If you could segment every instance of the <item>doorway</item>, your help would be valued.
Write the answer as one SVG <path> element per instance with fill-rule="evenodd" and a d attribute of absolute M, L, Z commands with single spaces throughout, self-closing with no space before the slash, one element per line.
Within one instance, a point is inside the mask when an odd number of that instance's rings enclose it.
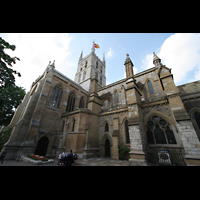
<path fill-rule="evenodd" d="M 45 136 L 41 138 L 38 142 L 35 152 L 36 155 L 45 156 L 46 154 L 49 141 L 47 137 Z"/>
<path fill-rule="evenodd" d="M 110 141 L 107 139 L 106 138 L 105 145 L 105 157 L 110 157 Z"/>

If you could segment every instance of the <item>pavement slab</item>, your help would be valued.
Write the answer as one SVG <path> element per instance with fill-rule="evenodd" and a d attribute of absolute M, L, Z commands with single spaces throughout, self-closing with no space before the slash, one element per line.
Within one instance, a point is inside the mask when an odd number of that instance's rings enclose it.
<path fill-rule="evenodd" d="M 129 162 L 125 160 L 125 161 L 120 160 L 116 160 L 109 158 L 105 158 L 93 157 L 95 158 L 91 158 L 85 159 L 80 158 L 71 166 L 129 166 Z M 42 164 L 40 165 L 36 165 L 30 162 L 24 162 L 13 160 L 4 160 L 3 164 L 0 164 L 0 168 L 2 166 L 64 166 L 62 165 L 57 165 L 58 161 L 57 158 L 56 160 L 55 158 L 53 163 Z"/>

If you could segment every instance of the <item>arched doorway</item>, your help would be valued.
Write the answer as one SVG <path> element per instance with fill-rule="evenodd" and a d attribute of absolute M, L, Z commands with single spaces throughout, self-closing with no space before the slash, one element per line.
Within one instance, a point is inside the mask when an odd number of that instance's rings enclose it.
<path fill-rule="evenodd" d="M 106 138 L 105 145 L 105 157 L 110 157 L 110 141 L 107 139 Z"/>
<path fill-rule="evenodd" d="M 45 156 L 46 154 L 47 149 L 49 141 L 47 137 L 45 136 L 41 138 L 38 142 L 35 152 L 36 155 Z"/>

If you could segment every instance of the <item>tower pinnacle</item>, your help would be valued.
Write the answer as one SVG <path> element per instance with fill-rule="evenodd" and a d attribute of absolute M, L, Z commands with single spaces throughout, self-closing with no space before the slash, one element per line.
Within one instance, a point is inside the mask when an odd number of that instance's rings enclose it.
<path fill-rule="evenodd" d="M 95 53 L 94 40 L 93 42 L 92 49 L 91 50 L 91 54 L 92 52 Z"/>
<path fill-rule="evenodd" d="M 155 53 L 154 51 L 153 53 L 153 64 L 157 67 L 159 67 L 161 64 L 161 60 Z"/>

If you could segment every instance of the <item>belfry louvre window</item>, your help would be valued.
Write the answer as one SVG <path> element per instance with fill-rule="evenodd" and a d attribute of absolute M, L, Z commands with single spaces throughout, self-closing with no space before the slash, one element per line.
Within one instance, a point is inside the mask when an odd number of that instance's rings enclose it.
<path fill-rule="evenodd" d="M 72 92 L 70 92 L 68 99 L 66 110 L 68 112 L 73 111 L 74 110 L 75 98 L 75 94 L 73 90 Z"/>
<path fill-rule="evenodd" d="M 60 104 L 62 97 L 63 92 L 62 87 L 61 85 L 56 85 L 58 86 L 55 86 L 52 92 L 52 94 L 50 100 L 49 105 L 55 108 L 59 108 L 60 106 Z"/>
<path fill-rule="evenodd" d="M 83 76 L 83 82 L 85 79 L 86 75 L 86 71 L 84 71 Z"/>
<path fill-rule="evenodd" d="M 81 79 L 81 74 L 79 74 L 78 79 L 78 83 L 80 83 Z"/>
<path fill-rule="evenodd" d="M 98 69 L 98 60 L 96 63 L 96 69 Z"/>
<path fill-rule="evenodd" d="M 146 133 L 149 145 L 150 144 L 177 144 L 176 141 L 173 131 L 170 128 L 170 126 L 168 122 L 160 117 L 156 116 L 152 116 L 147 123 L 147 131 Z"/>
<path fill-rule="evenodd" d="M 85 69 L 87 66 L 87 59 L 85 63 Z"/>
<path fill-rule="evenodd" d="M 150 80 L 148 82 L 148 86 L 150 94 L 154 94 L 154 92 L 152 84 Z"/>
<path fill-rule="evenodd" d="M 102 76 L 100 76 L 100 85 L 102 85 Z"/>

